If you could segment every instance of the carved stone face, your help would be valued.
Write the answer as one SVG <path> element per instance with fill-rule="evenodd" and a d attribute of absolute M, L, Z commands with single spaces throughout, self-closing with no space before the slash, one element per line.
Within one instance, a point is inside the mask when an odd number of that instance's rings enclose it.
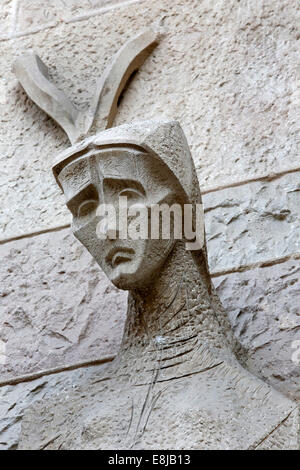
<path fill-rule="evenodd" d="M 75 236 L 89 251 L 114 285 L 121 289 L 130 290 L 140 288 L 148 284 L 161 268 L 168 255 L 174 246 L 174 239 L 147 239 L 133 240 L 129 238 L 121 240 L 119 232 L 115 232 L 115 238 L 100 239 L 97 233 L 97 226 L 100 220 L 97 210 L 100 204 L 112 204 L 115 208 L 117 217 L 119 212 L 119 196 L 127 197 L 128 208 L 133 205 L 141 203 L 149 208 L 153 204 L 166 203 L 170 205 L 174 203 L 181 203 L 181 188 L 173 174 L 165 164 L 155 157 L 137 150 L 119 149 L 94 150 L 91 154 L 68 164 L 59 175 L 59 180 L 65 193 L 67 206 L 73 215 L 72 229 Z M 115 228 L 107 224 L 105 229 L 108 233 Z"/>

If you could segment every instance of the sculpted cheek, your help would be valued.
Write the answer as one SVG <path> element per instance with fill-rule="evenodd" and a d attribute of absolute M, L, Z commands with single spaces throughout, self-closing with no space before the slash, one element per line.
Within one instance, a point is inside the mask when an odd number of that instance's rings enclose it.
<path fill-rule="evenodd" d="M 99 221 L 99 217 L 95 216 L 86 224 L 79 227 L 73 224 L 72 229 L 74 235 L 87 249 L 96 260 L 99 263 L 99 255 L 103 246 L 103 241 L 99 240 L 96 234 L 97 224 Z"/>

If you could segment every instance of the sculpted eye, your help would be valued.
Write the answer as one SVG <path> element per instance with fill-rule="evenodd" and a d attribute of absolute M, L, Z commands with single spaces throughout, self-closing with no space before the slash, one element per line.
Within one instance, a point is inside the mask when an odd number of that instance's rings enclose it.
<path fill-rule="evenodd" d="M 89 184 L 83 188 L 74 196 L 68 200 L 66 204 L 68 208 L 72 213 L 74 218 L 83 217 L 93 213 L 97 208 L 99 203 L 99 199 L 98 192 L 96 188 L 93 184 Z"/>
<path fill-rule="evenodd" d="M 82 202 L 79 206 L 77 212 L 77 216 L 79 217 L 83 217 L 89 215 L 94 211 L 96 210 L 98 205 L 98 201 L 94 199 L 90 199 Z"/>

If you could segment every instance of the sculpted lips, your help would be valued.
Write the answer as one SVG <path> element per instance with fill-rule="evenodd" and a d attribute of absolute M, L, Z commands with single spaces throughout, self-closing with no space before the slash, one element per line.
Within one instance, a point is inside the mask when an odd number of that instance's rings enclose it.
<path fill-rule="evenodd" d="M 106 257 L 106 259 L 107 263 L 111 265 L 112 269 L 116 267 L 120 264 L 124 262 L 128 262 L 132 260 L 134 254 L 134 250 L 130 248 L 122 247 L 116 247 L 111 250 L 110 251 Z"/>

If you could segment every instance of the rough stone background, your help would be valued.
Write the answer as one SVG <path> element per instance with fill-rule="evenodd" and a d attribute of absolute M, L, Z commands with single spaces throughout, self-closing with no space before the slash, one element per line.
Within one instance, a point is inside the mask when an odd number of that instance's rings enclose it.
<path fill-rule="evenodd" d="M 300 357 L 292 347 L 300 340 L 299 277 L 299 230 L 300 192 L 299 127 L 300 81 L 298 69 L 299 26 L 299 10 L 295 1 L 265 0 L 152 0 L 2 0 L 0 7 L 0 252 L 1 256 L 0 309 L 0 448 L 13 448 L 17 445 L 23 410 L 34 400 L 52 393 L 60 393 L 62 388 L 100 366 L 83 366 L 115 354 L 120 340 L 126 308 L 126 294 L 118 291 L 108 283 L 89 255 L 69 233 L 70 219 L 50 170 L 53 157 L 68 146 L 68 141 L 62 130 L 29 100 L 10 70 L 15 57 L 33 48 L 48 66 L 52 79 L 83 110 L 93 94 L 96 80 L 124 41 L 151 25 L 165 36 L 130 84 L 119 107 L 116 124 L 147 118 L 172 118 L 180 121 L 190 143 L 204 197 L 209 260 L 215 283 L 235 333 L 248 352 L 248 368 L 296 400 L 300 399 Z M 41 378 L 29 381 L 29 374 L 42 374 Z M 67 372 L 68 366 L 76 370 Z"/>
<path fill-rule="evenodd" d="M 1 134 L 1 147 L 0 204 L 4 211 L 3 232 L 4 238 L 61 225 L 70 220 L 49 170 L 54 156 L 68 145 L 67 139 L 59 128 L 26 97 L 11 69 L 14 58 L 29 49 L 36 51 L 48 66 L 53 79 L 81 109 L 86 107 L 93 93 L 96 80 L 112 57 L 125 41 L 149 25 L 166 35 L 133 81 L 120 104 L 116 124 L 147 118 L 172 118 L 180 121 L 187 135 L 195 161 L 202 189 L 206 190 L 300 167 L 297 157 L 299 153 L 299 128 L 297 124 L 297 108 L 299 104 L 297 69 L 297 4 L 292 0 L 282 3 L 271 0 L 258 1 L 160 0 L 151 2 L 141 1 L 117 7 L 102 13 L 86 15 L 72 21 L 61 18 L 55 26 L 45 27 L 31 34 L 26 29 L 21 37 L 17 31 L 11 39 L 1 42 L 2 105 L 0 112 Z M 17 4 L 31 12 L 33 18 L 42 18 L 45 2 L 24 1 Z M 73 11 L 70 6 L 65 8 L 65 13 Z M 16 29 L 20 23 L 15 13 Z"/>
<path fill-rule="evenodd" d="M 283 176 L 272 181 L 258 181 L 205 194 L 203 198 L 208 246 L 209 262 L 212 271 L 225 271 L 263 261 L 278 259 L 300 252 L 300 172 L 295 172 Z"/>
<path fill-rule="evenodd" d="M 127 303 L 126 292 L 121 292 L 110 283 L 85 249 L 67 229 L 21 240 L 0 246 L 1 265 L 0 269 L 2 282 L 0 289 L 1 308 L 0 325 L 0 338 L 6 345 L 7 362 L 0 367 L 1 380 L 21 375 L 75 363 L 86 362 L 115 354 L 122 336 L 123 324 Z"/>
<path fill-rule="evenodd" d="M 282 263 L 263 267 L 259 267 L 242 272 L 214 278 L 214 283 L 227 313 L 235 335 L 248 352 L 248 368 L 258 376 L 262 377 L 276 388 L 300 401 L 299 364 L 294 363 L 291 358 L 294 351 L 292 347 L 293 343 L 299 340 L 299 307 L 300 285 L 300 257 Z"/>

